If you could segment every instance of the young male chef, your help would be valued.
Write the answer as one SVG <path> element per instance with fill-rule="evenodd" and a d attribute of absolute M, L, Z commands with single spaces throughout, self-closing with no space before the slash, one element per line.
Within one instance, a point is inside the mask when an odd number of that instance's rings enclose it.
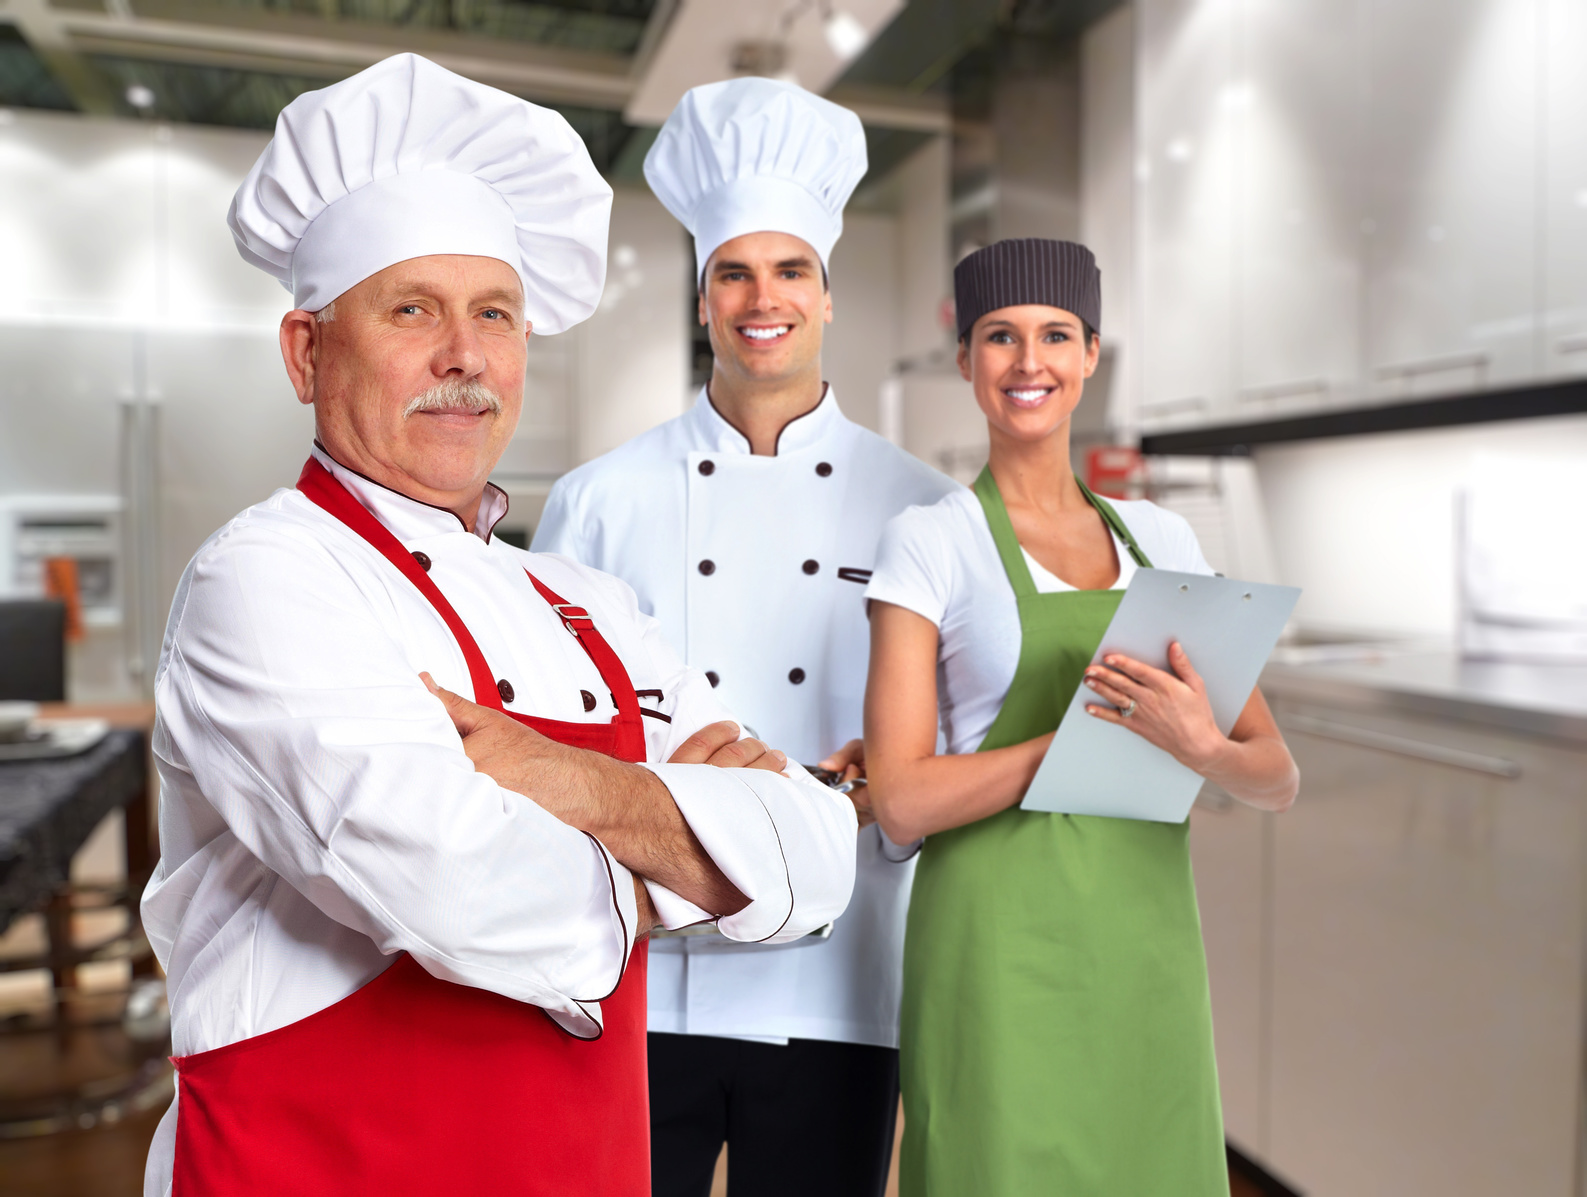
<path fill-rule="evenodd" d="M 749 78 L 695 88 L 677 105 L 645 161 L 652 190 L 694 237 L 699 285 L 698 318 L 710 330 L 713 374 L 691 411 L 566 476 L 554 486 L 534 544 L 624 577 L 688 663 L 704 671 L 727 705 L 797 759 L 840 769 L 859 758 L 858 738 L 869 643 L 862 595 L 883 526 L 908 505 L 933 503 L 956 484 L 844 417 L 820 367 L 822 332 L 833 311 L 825 280 L 845 203 L 866 169 L 865 136 L 856 115 L 786 82 Z M 897 1045 L 902 939 L 913 861 L 872 824 L 859 836 L 856 894 L 829 937 L 767 950 L 701 937 L 658 940 L 651 952 L 650 1029 L 652 1147 L 657 1197 L 705 1197 L 722 1141 L 728 1141 L 729 1188 L 756 1195 L 881 1195 L 886 1182 L 897 1102 Z"/>
<path fill-rule="evenodd" d="M 853 806 L 738 731 L 702 674 L 683 665 L 622 582 L 560 558 L 527 554 L 490 536 L 507 500 L 486 481 L 520 415 L 528 332 L 559 332 L 589 315 L 601 293 L 610 193 L 562 117 L 404 54 L 288 105 L 229 215 L 242 255 L 288 284 L 295 304 L 280 326 L 283 357 L 300 400 L 315 407 L 317 439 L 298 484 L 243 512 L 203 545 L 181 579 L 156 683 L 163 857 L 143 904 L 146 927 L 168 977 L 179 1095 L 152 1145 L 145 1192 L 181 1197 L 489 1194 L 640 1197 L 649 1193 L 644 1024 L 645 935 L 658 918 L 669 927 L 715 918 L 726 939 L 772 943 L 800 937 L 841 913 L 852 885 Z"/>

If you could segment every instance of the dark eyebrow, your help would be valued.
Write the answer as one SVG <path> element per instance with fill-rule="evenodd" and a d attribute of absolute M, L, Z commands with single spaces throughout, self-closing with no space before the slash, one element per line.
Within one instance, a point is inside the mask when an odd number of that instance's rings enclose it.
<path fill-rule="evenodd" d="M 777 268 L 782 269 L 797 268 L 812 269 L 814 264 L 810 258 L 806 256 L 797 257 L 783 260 L 777 263 Z"/>
<path fill-rule="evenodd" d="M 714 272 L 739 271 L 746 271 L 750 269 L 747 263 L 735 261 L 723 261 L 717 263 L 714 268 Z"/>

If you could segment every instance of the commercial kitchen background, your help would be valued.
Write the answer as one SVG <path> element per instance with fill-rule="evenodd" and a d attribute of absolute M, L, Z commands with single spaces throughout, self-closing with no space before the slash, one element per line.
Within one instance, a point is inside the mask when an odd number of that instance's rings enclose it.
<path fill-rule="evenodd" d="M 231 515 L 297 477 L 313 424 L 288 387 L 275 338 L 287 294 L 236 256 L 223 214 L 286 99 L 403 48 L 566 111 L 616 188 L 607 289 L 596 316 L 567 335 L 532 339 L 523 420 L 496 476 L 514 502 L 504 529 L 527 538 L 554 478 L 686 408 L 710 364 L 693 319 L 690 246 L 638 174 L 655 128 L 685 87 L 742 71 L 786 72 L 861 113 L 874 159 L 834 255 L 826 369 L 847 414 L 967 482 L 985 461 L 985 427 L 952 364 L 951 265 L 964 250 L 1008 235 L 1077 238 L 1095 249 L 1104 276 L 1103 363 L 1076 424 L 1078 464 L 1092 446 L 1144 448 L 1137 486 L 1190 517 L 1217 569 L 1305 588 L 1292 631 L 1267 679 L 1305 773 L 1297 810 L 1272 818 L 1205 794 L 1194 827 L 1230 1142 L 1270 1182 L 1312 1194 L 1583 1192 L 1584 965 L 1587 961 L 1587 566 L 1587 0 L 347 0 L 10 0 L 0 10 L 0 343 L 0 595 L 39 593 L 46 556 L 78 557 L 88 633 L 70 655 L 69 697 L 84 704 L 144 699 L 175 580 L 200 541 Z M 7 1010 L 41 1000 L 47 974 L 0 976 Z M 107 824 L 83 858 L 113 870 L 118 831 Z M 41 932 L 23 919 L 0 945 L 24 954 Z"/>

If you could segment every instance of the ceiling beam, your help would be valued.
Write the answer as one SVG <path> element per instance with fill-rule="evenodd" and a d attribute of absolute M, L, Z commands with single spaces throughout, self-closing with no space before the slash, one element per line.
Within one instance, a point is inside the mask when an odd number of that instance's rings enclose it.
<path fill-rule="evenodd" d="M 643 57 L 596 53 L 451 32 L 276 12 L 263 9 L 192 4 L 189 0 L 137 0 L 136 16 L 118 3 L 121 15 L 89 9 L 52 8 L 45 0 L 0 0 L 0 21 L 13 21 L 86 112 L 114 112 L 117 106 L 112 84 L 85 56 L 98 55 L 337 80 L 399 52 L 413 51 L 465 76 L 542 102 L 576 104 L 621 111 L 633 96 Z M 912 95 L 893 88 L 838 88 L 830 98 L 853 109 L 868 126 L 941 134 L 949 131 L 950 119 L 946 103 L 938 97 Z M 657 40 L 673 5 L 662 0 L 650 42 Z"/>
<path fill-rule="evenodd" d="M 341 79 L 398 52 L 413 51 L 469 78 L 544 101 L 620 109 L 630 90 L 628 57 L 556 48 L 439 30 L 418 29 L 248 9 L 189 6 L 140 0 L 137 16 L 127 19 L 87 10 L 51 9 L 52 17 L 78 52 Z M 44 0 L 24 0 L 41 6 Z"/>
<path fill-rule="evenodd" d="M 93 64 L 84 59 L 60 20 L 61 12 L 50 7 L 46 0 L 8 0 L 0 14 L 0 19 L 8 20 L 15 25 L 29 46 L 81 111 L 96 114 L 110 114 L 117 110 L 115 87 Z"/>

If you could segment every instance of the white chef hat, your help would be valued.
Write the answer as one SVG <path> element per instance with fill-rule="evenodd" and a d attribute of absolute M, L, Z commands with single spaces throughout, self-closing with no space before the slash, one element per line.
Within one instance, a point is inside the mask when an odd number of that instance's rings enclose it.
<path fill-rule="evenodd" d="M 749 232 L 783 232 L 799 237 L 816 250 L 824 266 L 842 230 L 842 209 L 868 167 L 862 123 L 854 113 L 788 82 L 748 76 L 696 87 L 687 92 L 668 118 L 644 162 L 644 173 L 655 195 L 693 235 L 699 274 L 719 245 Z"/>
<path fill-rule="evenodd" d="M 281 280 L 298 308 L 317 312 L 354 285 L 396 262 L 433 254 L 487 256 L 505 261 L 520 274 L 528 317 L 537 333 L 560 333 L 593 312 L 604 283 L 611 189 L 597 172 L 582 141 L 561 114 L 456 75 L 420 56 L 406 53 L 393 56 L 337 84 L 298 96 L 278 116 L 275 134 L 234 197 L 228 220 L 242 257 Z"/>

